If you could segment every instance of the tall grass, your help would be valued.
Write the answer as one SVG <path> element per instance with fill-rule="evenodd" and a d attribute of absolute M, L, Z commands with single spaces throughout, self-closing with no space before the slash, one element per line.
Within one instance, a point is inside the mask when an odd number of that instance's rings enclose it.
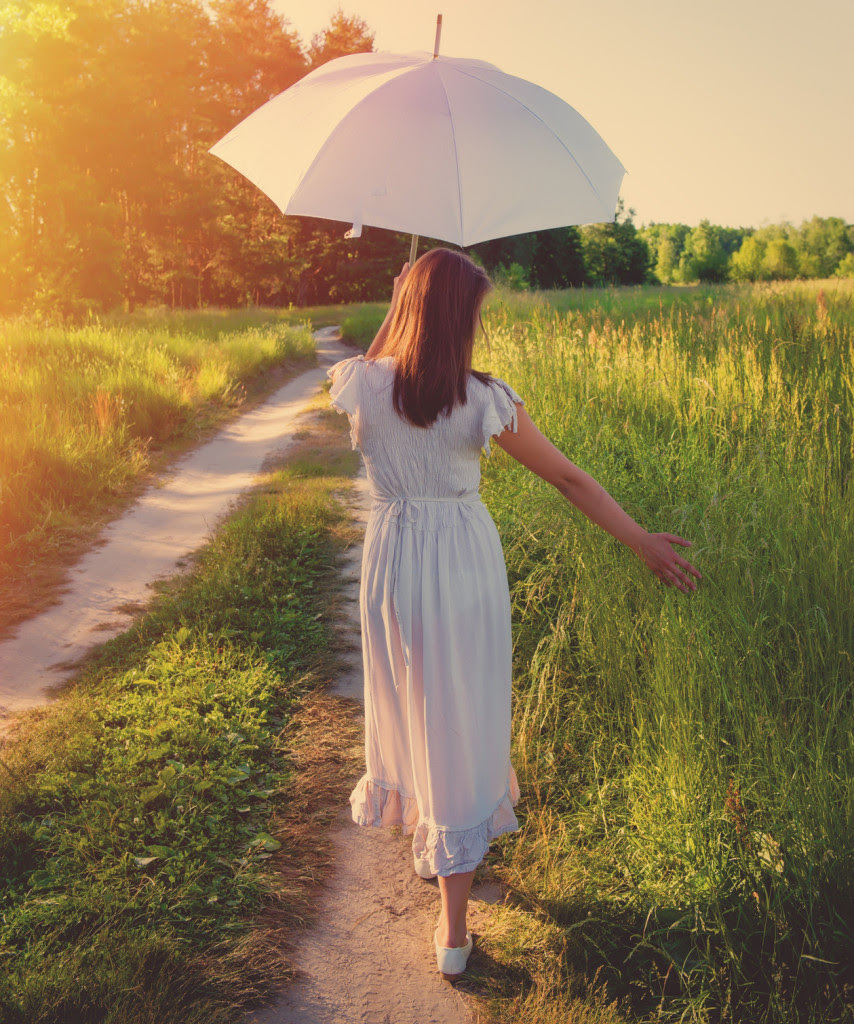
<path fill-rule="evenodd" d="M 0 322 L 0 419 L 0 564 L 17 565 L 54 538 L 62 527 L 121 491 L 149 465 L 150 450 L 198 428 L 244 400 L 247 381 L 269 366 L 287 361 L 303 363 L 313 358 L 314 348 L 308 325 L 290 325 L 266 313 L 162 315 L 141 313 L 130 319 L 75 328 L 47 327 L 25 322 Z"/>
<path fill-rule="evenodd" d="M 592 473 L 647 528 L 686 535 L 705 580 L 692 598 L 660 587 L 639 562 L 509 458 L 498 454 L 485 470 L 485 494 L 503 538 L 513 596 L 516 664 L 515 756 L 526 786 L 524 830 L 506 843 L 505 875 L 516 895 L 545 929 L 558 932 L 541 972 L 549 1000 L 530 999 L 518 1020 L 557 1020 L 580 975 L 657 1020 L 826 1021 L 848 1019 L 854 999 L 854 639 L 852 470 L 854 411 L 854 293 L 850 287 L 731 288 L 667 294 L 666 300 L 624 290 L 558 311 L 540 296 L 493 302 L 477 364 L 507 379 L 524 396 L 533 419 L 570 458 Z"/>

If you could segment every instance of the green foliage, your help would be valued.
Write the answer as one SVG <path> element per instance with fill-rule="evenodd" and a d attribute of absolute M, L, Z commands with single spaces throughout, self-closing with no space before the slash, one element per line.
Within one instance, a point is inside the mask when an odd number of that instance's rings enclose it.
<path fill-rule="evenodd" d="M 532 286 L 542 289 L 566 288 L 586 283 L 587 277 L 584 263 L 580 230 L 574 227 L 566 227 L 536 233 L 537 242 L 532 261 L 530 274 Z"/>
<path fill-rule="evenodd" d="M 526 291 L 530 289 L 531 284 L 524 267 L 515 262 L 507 266 L 500 264 L 492 270 L 491 275 L 493 282 L 497 287 L 502 287 L 514 291 Z"/>
<path fill-rule="evenodd" d="M 848 253 L 854 250 L 854 230 L 839 218 L 814 218 L 797 229 L 788 224 L 771 225 L 758 230 L 723 228 L 704 221 L 693 230 L 683 225 L 654 224 L 643 229 L 640 234 L 650 248 L 656 277 L 663 283 L 717 282 L 728 279 L 736 281 L 787 280 L 795 278 L 827 278 L 833 275 Z"/>
<path fill-rule="evenodd" d="M 647 244 L 639 234 L 633 222 L 634 211 L 625 212 L 622 199 L 619 199 L 614 223 L 583 226 L 581 231 L 582 249 L 587 280 L 596 285 L 621 284 L 642 284 L 648 280 L 650 268 L 650 254 Z"/>
<path fill-rule="evenodd" d="M 839 265 L 854 248 L 854 233 L 841 218 L 824 218 L 814 217 L 809 221 L 803 223 L 798 231 L 796 246 L 798 253 L 800 275 L 809 278 L 828 278 L 834 275 Z"/>
<path fill-rule="evenodd" d="M 798 271 L 798 255 L 796 250 L 785 238 L 774 238 L 768 243 L 762 263 L 762 275 L 765 280 L 790 280 L 796 278 Z"/>
<path fill-rule="evenodd" d="M 731 267 L 731 276 L 734 281 L 748 282 L 761 280 L 762 276 L 762 271 L 766 248 L 765 243 L 756 236 L 752 235 L 745 238 L 740 248 L 733 256 Z"/>
<path fill-rule="evenodd" d="M 642 1019 L 708 1022 L 844 1021 L 851 1018 L 854 887 L 854 707 L 851 700 L 854 602 L 847 568 L 854 539 L 850 484 L 854 462 L 854 392 L 851 387 L 854 334 L 850 287 L 761 286 L 672 293 L 666 306 L 637 301 L 644 293 L 613 292 L 558 314 L 533 297 L 491 310 L 487 324 L 491 344 L 477 353 L 478 364 L 507 379 L 523 395 L 533 419 L 572 460 L 591 472 L 646 527 L 687 536 L 704 580 L 691 598 L 660 587 L 637 560 L 499 452 L 485 470 L 485 496 L 502 535 L 514 605 L 516 678 L 514 758 L 523 780 L 523 832 L 505 841 L 502 874 L 550 939 L 542 970 L 555 992 L 576 990 L 579 971 Z"/>
<path fill-rule="evenodd" d="M 159 603 L 135 631 L 113 642 L 73 692 L 44 712 L 24 743 L 4 750 L 6 770 L 0 802 L 0 1019 L 17 1024 L 77 1022 L 224 1024 L 242 1019 L 245 1006 L 282 981 L 287 967 L 280 954 L 253 957 L 248 918 L 272 899 L 286 899 L 281 878 L 269 870 L 278 846 L 273 818 L 287 807 L 291 718 L 296 703 L 315 682 L 312 675 L 329 643 L 318 584 L 330 570 L 331 529 L 342 517 L 329 498 L 341 478 L 306 479 L 288 470 L 216 537 L 193 575 Z"/>
<path fill-rule="evenodd" d="M 723 281 L 727 279 L 728 273 L 729 258 L 724 248 L 721 229 L 710 224 L 708 220 L 703 220 L 697 227 L 690 231 L 685 240 L 684 248 L 680 258 L 680 280 L 685 283 L 700 281 L 706 283 Z"/>
<path fill-rule="evenodd" d="M 584 262 L 580 231 L 574 227 L 565 227 L 514 236 L 480 243 L 471 249 L 469 254 L 480 262 L 494 278 L 506 272 L 509 267 L 518 266 L 517 279 L 528 281 L 531 286 L 543 289 L 561 288 L 584 284 L 588 279 Z"/>
<path fill-rule="evenodd" d="M 854 252 L 848 252 L 838 265 L 835 272 L 835 276 L 842 278 L 849 278 L 854 277 Z"/>

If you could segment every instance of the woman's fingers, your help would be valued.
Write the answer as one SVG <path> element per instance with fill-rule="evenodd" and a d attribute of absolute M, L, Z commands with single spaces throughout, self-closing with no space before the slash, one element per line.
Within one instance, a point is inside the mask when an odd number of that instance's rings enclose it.
<path fill-rule="evenodd" d="M 404 263 L 400 274 L 393 279 L 393 289 L 391 305 L 392 309 L 396 308 L 400 290 L 409 272 L 409 264 L 408 261 Z"/>
<path fill-rule="evenodd" d="M 682 575 L 678 575 L 675 573 L 662 573 L 658 578 L 665 584 L 676 588 L 683 592 L 687 593 L 696 590 L 696 585 L 693 581 Z"/>
<path fill-rule="evenodd" d="M 691 563 L 677 555 L 676 554 L 675 559 L 676 564 L 693 575 L 698 579 L 702 579 L 702 575 L 698 569 Z"/>

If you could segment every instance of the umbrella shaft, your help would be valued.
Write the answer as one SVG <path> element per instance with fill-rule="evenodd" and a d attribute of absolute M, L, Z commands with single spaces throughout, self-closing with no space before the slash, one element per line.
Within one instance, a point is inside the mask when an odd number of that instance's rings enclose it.
<path fill-rule="evenodd" d="M 413 233 L 411 244 L 409 260 L 410 267 L 413 265 L 416 259 L 419 236 Z"/>

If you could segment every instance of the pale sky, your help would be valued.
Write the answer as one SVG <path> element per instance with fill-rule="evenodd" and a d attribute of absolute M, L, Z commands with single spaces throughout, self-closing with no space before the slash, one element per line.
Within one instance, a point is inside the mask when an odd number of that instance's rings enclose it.
<path fill-rule="evenodd" d="M 548 89 L 575 107 L 602 136 L 628 170 L 621 192 L 627 206 L 635 207 L 637 225 L 658 221 L 696 224 L 703 218 L 725 226 L 756 226 L 788 220 L 797 225 L 816 214 L 854 220 L 854 0 L 586 0 L 340 0 L 343 12 L 360 16 L 375 33 L 375 49 L 396 52 L 433 49 L 437 13 L 443 13 L 441 52 L 449 56 L 477 58 Z M 271 6 L 284 15 L 305 43 L 326 26 L 339 6 L 338 0 L 271 0 Z"/>

